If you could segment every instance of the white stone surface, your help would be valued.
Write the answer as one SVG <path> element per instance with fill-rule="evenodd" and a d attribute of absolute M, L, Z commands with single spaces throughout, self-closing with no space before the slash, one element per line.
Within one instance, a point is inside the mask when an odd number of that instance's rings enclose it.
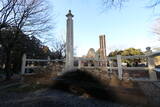
<path fill-rule="evenodd" d="M 67 26 L 66 41 L 66 58 L 65 71 L 70 71 L 74 68 L 73 63 L 74 65 L 73 49 L 73 22 L 72 18 L 73 16 L 71 12 L 71 10 L 68 11 L 70 12 L 66 15 L 67 19 Z"/>
<path fill-rule="evenodd" d="M 121 81 L 122 78 L 122 65 L 121 61 L 122 63 L 121 59 L 121 55 L 117 55 L 117 59 L 118 67 L 118 76 Z"/>
<path fill-rule="evenodd" d="M 150 57 L 148 57 L 148 62 L 149 74 L 150 80 L 157 80 L 156 70 L 155 72 L 154 68 L 155 68 L 154 62 L 154 58 Z"/>

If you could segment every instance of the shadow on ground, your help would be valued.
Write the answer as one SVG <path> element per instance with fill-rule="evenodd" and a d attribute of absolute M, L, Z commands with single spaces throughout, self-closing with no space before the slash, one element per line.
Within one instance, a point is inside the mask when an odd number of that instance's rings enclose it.
<path fill-rule="evenodd" d="M 81 96 L 85 98 L 90 98 L 92 97 L 100 99 L 106 99 L 112 101 L 114 100 L 116 96 L 115 95 L 113 91 L 99 80 L 93 75 L 90 73 L 84 71 L 78 70 L 74 71 L 70 71 L 63 74 L 54 79 L 55 81 L 55 82 L 52 87 L 53 89 L 57 88 L 55 89 L 60 89 L 64 91 L 67 91 L 74 94 Z"/>
<path fill-rule="evenodd" d="M 138 87 L 134 88 L 136 84 L 129 81 L 125 82 L 118 79 L 113 75 L 112 78 L 104 81 L 102 81 L 92 74 L 83 70 L 74 70 L 76 71 L 72 71 L 66 72 L 62 74 L 53 80 L 55 81 L 52 87 L 52 89 L 58 89 L 72 93 L 80 96 L 83 98 L 95 98 L 109 101 L 121 103 L 132 104 L 139 104 L 146 105 L 147 103 L 147 102 L 144 95 Z"/>

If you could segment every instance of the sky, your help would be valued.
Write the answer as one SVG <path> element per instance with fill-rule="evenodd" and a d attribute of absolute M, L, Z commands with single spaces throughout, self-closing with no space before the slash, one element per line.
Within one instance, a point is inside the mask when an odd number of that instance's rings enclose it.
<path fill-rule="evenodd" d="M 144 52 L 146 47 L 151 46 L 149 47 L 155 48 L 160 46 L 160 40 L 159 42 L 156 35 L 152 33 L 152 28 L 155 22 L 155 19 L 159 17 L 160 15 L 157 15 L 158 8 L 147 8 L 148 2 L 143 2 L 147 0 L 130 0 L 130 2 L 125 3 L 122 9 L 104 9 L 101 0 L 49 0 L 50 5 L 52 6 L 52 10 L 51 14 L 53 14 L 53 19 L 55 23 L 55 27 L 53 31 L 54 36 L 58 39 L 63 40 L 61 39 L 66 40 L 66 16 L 65 16 L 68 12 L 68 10 L 71 10 L 74 16 L 73 21 L 74 19 L 74 45 L 76 56 L 79 56 L 86 55 L 88 51 L 90 48 L 94 48 L 96 51 L 99 47 L 99 35 L 104 34 L 106 35 L 106 39 L 107 55 L 108 53 L 117 49 L 119 50 L 122 49 L 130 48 L 130 47 L 142 49 Z"/>

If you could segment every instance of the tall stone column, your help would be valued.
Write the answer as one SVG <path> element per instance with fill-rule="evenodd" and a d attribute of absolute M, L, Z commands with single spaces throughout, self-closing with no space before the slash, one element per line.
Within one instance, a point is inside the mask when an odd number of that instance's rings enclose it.
<path fill-rule="evenodd" d="M 73 49 L 73 22 L 72 17 L 74 17 L 74 14 L 73 16 L 70 9 L 69 12 L 66 16 L 67 18 L 67 24 L 66 28 L 67 26 L 66 39 L 66 60 L 65 67 L 65 71 L 69 71 L 73 70 L 74 66 L 73 64 L 74 64 Z"/>
<path fill-rule="evenodd" d="M 99 36 L 100 46 L 100 55 L 101 53 L 100 57 L 103 59 L 106 58 L 106 44 L 105 35 L 101 35 Z"/>
<path fill-rule="evenodd" d="M 106 60 L 107 56 L 106 58 L 106 44 L 105 35 L 101 35 L 99 36 L 100 46 L 100 59 L 102 60 Z M 107 65 L 107 61 L 102 61 L 104 62 L 100 62 L 100 66 L 106 67 Z"/>

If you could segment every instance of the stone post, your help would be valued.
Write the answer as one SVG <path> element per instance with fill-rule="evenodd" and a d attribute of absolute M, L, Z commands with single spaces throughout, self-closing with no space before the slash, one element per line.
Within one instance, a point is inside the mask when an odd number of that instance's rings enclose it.
<path fill-rule="evenodd" d="M 156 71 L 154 71 L 155 66 L 154 62 L 154 58 L 152 57 L 148 57 L 148 64 L 149 72 L 149 76 L 150 80 L 156 81 L 157 79 Z"/>
<path fill-rule="evenodd" d="M 81 59 L 79 59 L 78 62 L 78 69 L 81 69 Z"/>
<path fill-rule="evenodd" d="M 50 56 L 47 57 L 48 63 L 47 64 L 49 65 L 51 60 L 50 57 Z"/>
<path fill-rule="evenodd" d="M 70 12 L 66 15 L 67 19 L 67 25 L 66 40 L 66 60 L 65 67 L 65 71 L 69 71 L 73 70 L 74 66 L 74 62 L 73 51 L 73 22 L 72 17 L 74 17 L 71 12 L 71 10 L 68 11 Z"/>
<path fill-rule="evenodd" d="M 112 69 L 113 65 L 112 67 L 112 61 L 110 59 L 109 62 L 110 73 L 112 73 Z"/>
<path fill-rule="evenodd" d="M 154 71 L 155 65 L 154 60 L 154 56 L 150 56 L 150 54 L 152 54 L 152 52 L 151 47 L 147 47 L 146 50 L 146 54 L 148 57 L 148 61 L 149 75 L 149 79 L 153 81 L 156 81 L 157 79 L 156 71 Z"/>
<path fill-rule="evenodd" d="M 91 67 L 91 63 L 92 62 L 88 61 L 88 67 Z"/>
<path fill-rule="evenodd" d="M 117 55 L 117 59 L 118 69 L 118 76 L 121 81 L 122 79 L 122 68 L 121 59 L 121 55 Z"/>
<path fill-rule="evenodd" d="M 26 62 L 26 54 L 23 54 L 22 59 L 21 72 L 22 75 L 25 74 L 25 70 Z"/>
<path fill-rule="evenodd" d="M 94 65 L 97 69 L 98 65 L 98 60 L 96 58 L 94 61 Z"/>

